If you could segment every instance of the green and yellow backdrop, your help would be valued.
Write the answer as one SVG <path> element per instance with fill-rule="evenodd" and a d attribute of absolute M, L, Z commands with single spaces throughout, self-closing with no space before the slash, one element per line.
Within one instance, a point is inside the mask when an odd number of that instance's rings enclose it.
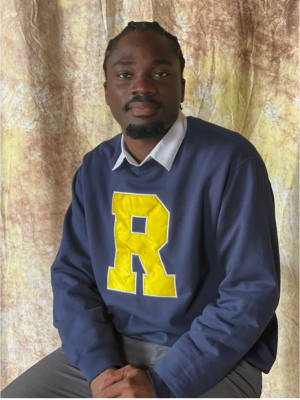
<path fill-rule="evenodd" d="M 102 141 L 110 138 L 120 131 L 104 101 L 102 62 L 108 40 L 117 34 L 132 20 L 158 21 L 164 28 L 177 36 L 186 59 L 185 79 L 187 83 L 183 112 L 240 132 L 254 144 L 264 159 L 274 191 L 282 267 L 282 295 L 278 310 L 279 326 L 278 358 L 270 374 L 264 377 L 263 397 L 298 397 L 298 201 L 298 117 L 299 113 L 298 64 L 298 0 L 15 0 L 2 2 L 2 168 L 2 296 L 2 388 L 26 369 L 59 346 L 60 340 L 52 324 L 52 295 L 50 283 L 50 268 L 59 246 L 64 214 L 71 198 L 71 180 L 85 153 Z"/>

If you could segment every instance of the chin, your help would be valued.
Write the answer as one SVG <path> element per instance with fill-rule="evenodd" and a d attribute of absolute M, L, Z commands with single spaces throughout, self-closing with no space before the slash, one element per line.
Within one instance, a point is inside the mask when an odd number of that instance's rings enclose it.
<path fill-rule="evenodd" d="M 145 121 L 144 123 L 138 124 L 129 124 L 126 128 L 126 135 L 135 140 L 142 139 L 150 139 L 159 137 L 163 137 L 167 132 L 165 128 L 164 123 L 161 121 L 149 122 Z"/>

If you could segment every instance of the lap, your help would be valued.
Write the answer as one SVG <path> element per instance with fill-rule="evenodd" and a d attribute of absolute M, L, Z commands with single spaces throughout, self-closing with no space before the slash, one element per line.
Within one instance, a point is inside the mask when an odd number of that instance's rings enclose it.
<path fill-rule="evenodd" d="M 78 397 L 87 398 L 91 397 L 91 391 L 89 385 L 81 371 L 73 366 L 64 354 L 61 347 L 47 356 L 21 375 L 4 389 L 1 394 L 1 397 L 8 398 L 76 398 Z"/>
<path fill-rule="evenodd" d="M 227 375 L 227 376 L 211 389 L 198 397 L 203 398 L 259 398 L 261 394 L 262 388 L 262 375 L 261 371 L 251 365 L 245 360 L 241 360 Z"/>
<path fill-rule="evenodd" d="M 58 349 L 33 366 L 9 385 L 2 391 L 1 396 L 5 398 L 50 398 L 54 397 L 67 398 L 75 398 L 79 397 L 88 398 L 92 397 L 89 385 L 80 370 L 73 366 L 64 354 L 62 349 Z M 260 398 L 262 381 L 262 375 L 260 371 L 252 366 L 244 360 L 241 360 L 227 376 L 215 386 L 207 392 L 199 396 L 201 398 Z M 124 362 L 139 368 L 151 370 L 158 361 L 168 352 L 169 348 L 145 341 L 141 339 L 122 336 L 120 338 L 120 347 L 122 350 Z"/>

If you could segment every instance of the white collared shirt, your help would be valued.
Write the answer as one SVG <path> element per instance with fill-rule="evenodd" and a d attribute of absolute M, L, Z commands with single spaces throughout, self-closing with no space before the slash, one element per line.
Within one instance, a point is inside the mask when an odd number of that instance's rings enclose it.
<path fill-rule="evenodd" d="M 152 159 L 156 160 L 159 163 L 164 166 L 169 172 L 171 168 L 177 153 L 185 136 L 186 132 L 187 124 L 186 118 L 180 110 L 178 118 L 172 126 L 167 133 L 159 142 L 155 147 L 140 164 L 132 157 L 126 149 L 123 134 L 121 140 L 121 153 L 114 166 L 112 170 L 113 171 L 119 167 L 126 158 L 129 163 L 137 167 L 141 166 Z"/>

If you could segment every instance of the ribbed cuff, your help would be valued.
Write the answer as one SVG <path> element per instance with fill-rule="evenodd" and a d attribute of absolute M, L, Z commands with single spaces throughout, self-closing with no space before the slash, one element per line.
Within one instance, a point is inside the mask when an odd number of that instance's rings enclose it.
<path fill-rule="evenodd" d="M 120 357 L 119 353 L 114 349 L 109 348 L 104 350 L 102 346 L 95 347 L 88 352 L 84 354 L 76 361 L 75 366 L 80 369 L 86 378 L 89 383 L 97 376 L 106 369 L 110 367 L 115 367 L 120 368 L 124 366 Z"/>
<path fill-rule="evenodd" d="M 153 371 L 151 372 L 147 370 L 146 371 L 152 384 L 154 388 L 155 393 L 157 398 L 174 398 L 176 397 L 172 391 L 171 391 L 167 385 L 160 377 L 160 376 Z"/>

